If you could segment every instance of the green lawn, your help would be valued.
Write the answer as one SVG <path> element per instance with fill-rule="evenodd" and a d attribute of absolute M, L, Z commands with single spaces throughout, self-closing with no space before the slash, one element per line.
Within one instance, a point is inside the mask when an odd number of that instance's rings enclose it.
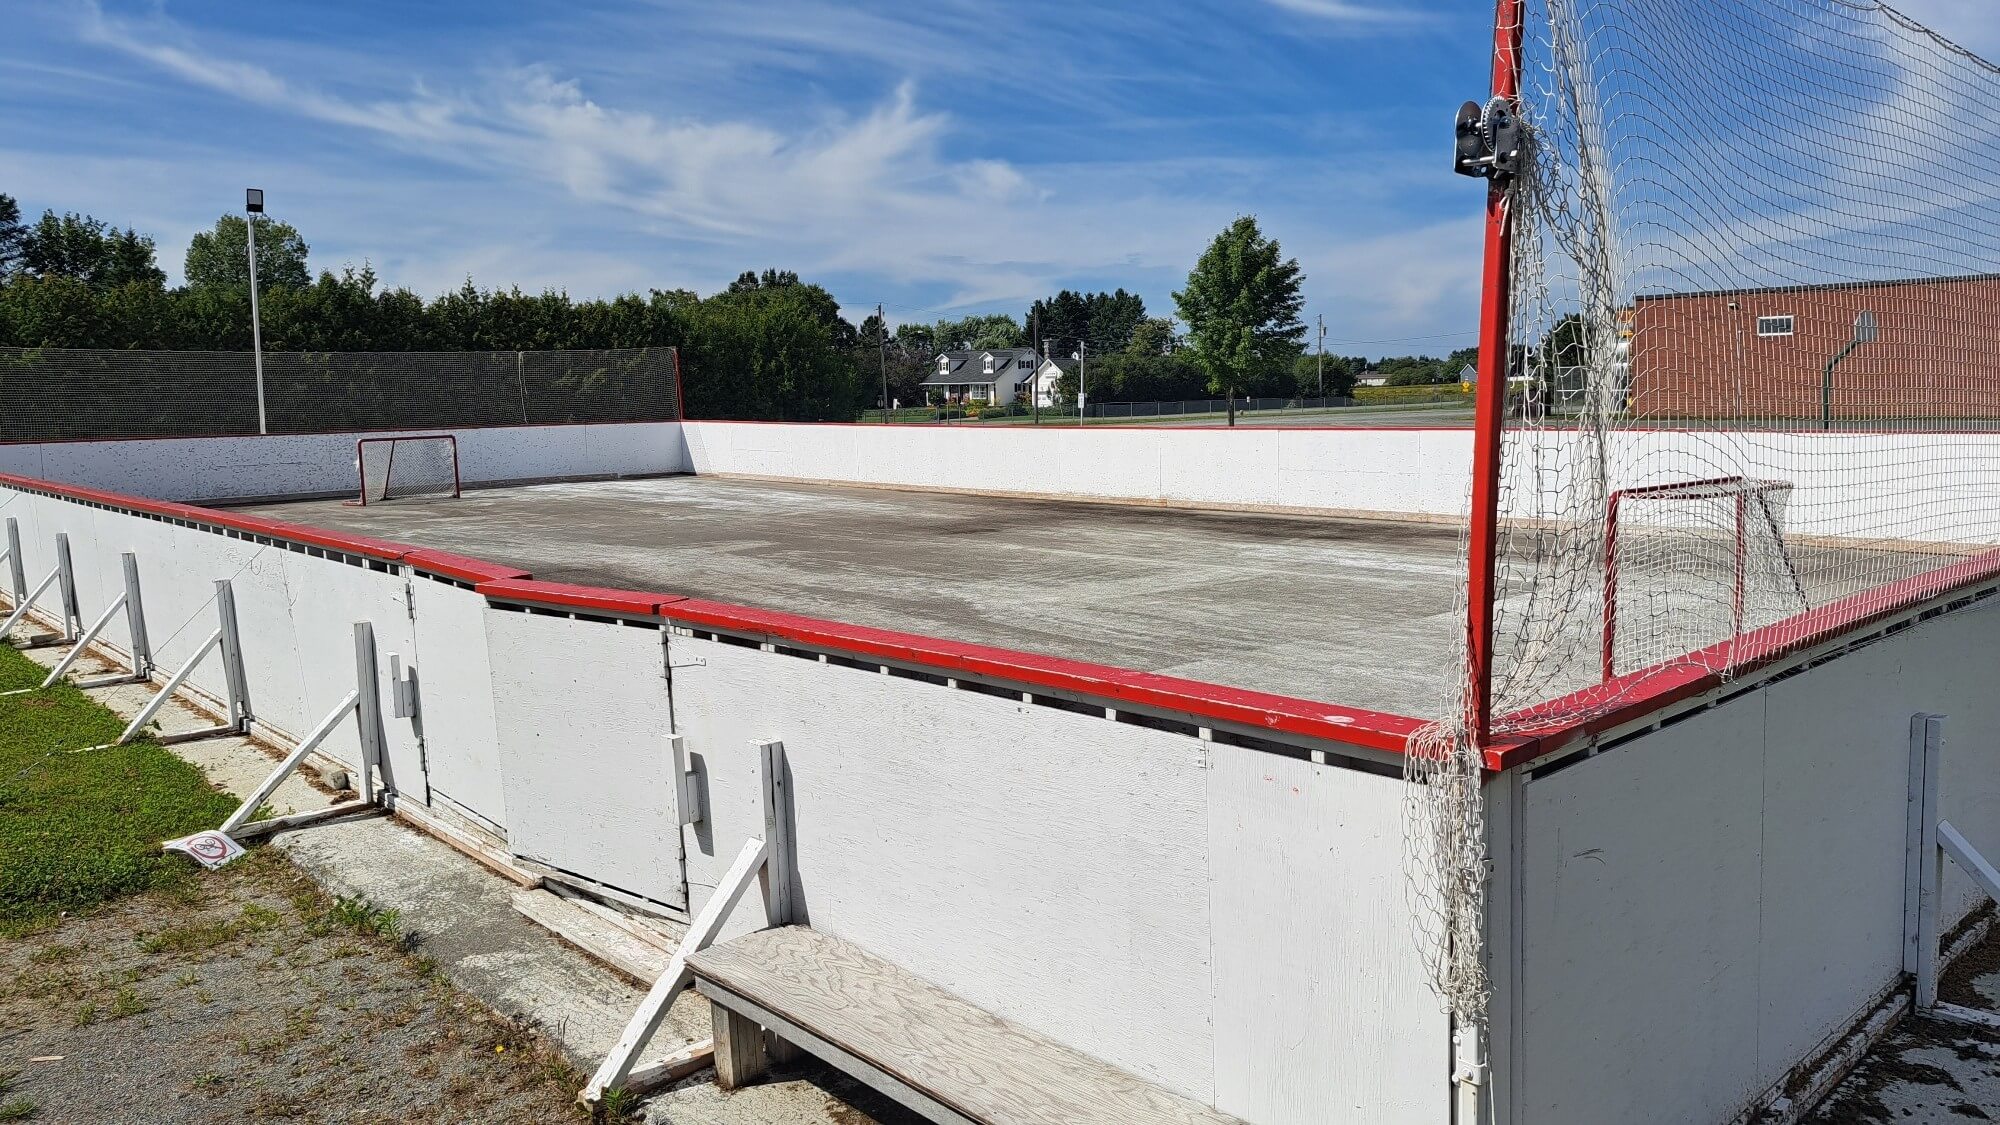
<path fill-rule="evenodd" d="M 192 867 L 184 856 L 160 854 L 158 842 L 217 825 L 236 806 L 235 798 L 213 789 L 199 770 L 148 740 L 112 749 L 82 750 L 111 741 L 123 728 L 120 718 L 65 683 L 54 688 L 0 698 L 0 936 L 13 936 L 36 929 L 61 912 L 82 909 L 116 896 L 166 886 L 189 877 Z M 46 670 L 10 646 L 0 645 L 0 691 L 34 686 Z"/>

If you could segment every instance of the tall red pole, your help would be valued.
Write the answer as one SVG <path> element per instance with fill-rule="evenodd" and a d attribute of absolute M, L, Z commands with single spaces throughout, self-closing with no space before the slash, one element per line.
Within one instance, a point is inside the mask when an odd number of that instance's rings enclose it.
<path fill-rule="evenodd" d="M 1499 480 L 1509 347 L 1512 229 L 1505 178 L 1496 176 L 1490 183 L 1487 201 L 1475 414 L 1475 436 L 1469 540 L 1469 586 L 1467 632 L 1471 685 L 1466 718 L 1471 737 L 1481 746 L 1490 739 Z M 1517 100 L 1520 88 L 1523 0 L 1496 0 L 1492 93 L 1496 97 Z"/>

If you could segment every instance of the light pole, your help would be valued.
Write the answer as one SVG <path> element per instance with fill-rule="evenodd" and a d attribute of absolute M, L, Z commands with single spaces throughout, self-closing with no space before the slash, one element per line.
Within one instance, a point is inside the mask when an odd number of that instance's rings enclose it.
<path fill-rule="evenodd" d="M 1079 388 L 1077 399 L 1080 426 L 1085 424 L 1086 391 L 1085 358 L 1087 349 L 1086 342 L 1080 339 L 1078 343 L 1078 347 L 1072 358 L 1077 359 L 1079 366 Z"/>
<path fill-rule="evenodd" d="M 1827 362 L 1823 373 L 1821 411 L 1822 429 L 1830 428 L 1831 416 L 1831 404 L 1834 368 L 1860 345 L 1874 342 L 1877 335 L 1877 323 L 1873 312 L 1864 310 L 1859 313 L 1854 321 L 1852 337 L 1845 347 Z"/>
<path fill-rule="evenodd" d="M 261 330 L 259 318 L 257 272 L 254 233 L 256 217 L 264 211 L 263 190 L 249 187 L 245 192 L 246 232 L 254 359 L 259 427 L 259 434 L 268 434 L 268 427 L 261 350 Z"/>

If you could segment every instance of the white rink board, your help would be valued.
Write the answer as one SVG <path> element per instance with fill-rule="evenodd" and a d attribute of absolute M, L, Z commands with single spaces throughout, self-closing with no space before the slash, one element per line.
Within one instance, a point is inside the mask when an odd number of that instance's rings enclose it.
<path fill-rule="evenodd" d="M 1452 518 L 1462 515 L 1470 452 L 1470 430 L 1336 430 L 1120 428 L 866 426 L 702 421 L 682 423 L 692 472 L 715 474 L 989 492 L 1227 506 L 1394 512 Z"/>
<path fill-rule="evenodd" d="M 673 729 L 662 629 L 489 607 L 486 624 L 509 846 L 513 854 L 670 907 L 686 909 L 687 899 L 668 735 Z"/>
<path fill-rule="evenodd" d="M 350 494 L 358 492 L 357 439 L 447 433 L 456 436 L 462 482 L 466 487 L 511 482 L 678 473 L 688 471 L 678 422 L 657 422 L 289 435 L 170 438 L 0 444 L 0 472 L 112 491 L 142 498 L 194 502 Z"/>
<path fill-rule="evenodd" d="M 1403 428 L 1215 428 L 876 426 L 698 421 L 682 423 L 693 473 L 1159 503 L 1382 514 L 1409 518 L 1459 520 L 1466 511 L 1472 451 L 1471 430 Z M 2000 525 L 1986 499 L 2000 492 L 2000 434 L 1757 432 L 1621 431 L 1613 464 L 1627 473 L 1611 489 L 1742 474 L 1794 483 L 1785 511 L 1788 532 L 1804 535 L 2000 544 Z M 1550 479 L 1573 479 L 1574 434 L 1551 432 L 1539 463 Z M 1520 518 L 1536 517 L 1537 491 L 1528 476 L 1534 459 L 1510 451 L 1508 465 L 1522 476 L 1506 494 L 1521 504 Z M 1925 504 L 1911 504 L 1912 465 L 1938 459 L 1938 441 L 1950 442 L 1951 480 L 1938 484 L 1936 469 L 1924 471 Z"/>
<path fill-rule="evenodd" d="M 745 838 L 762 831 L 757 742 L 782 740 L 793 782 L 800 887 L 811 925 L 847 939 L 982 1007 L 1195 1098 L 1266 1125 L 1442 1122 L 1447 1094 L 1442 1053 L 1447 1033 L 1408 941 L 1395 781 L 1372 774 L 1295 762 L 1271 754 L 983 694 L 672 633 L 675 715 L 706 792 L 711 819 L 684 830 L 692 907 L 698 910 Z M 756 902 L 747 900 L 736 930 L 763 924 Z"/>
<path fill-rule="evenodd" d="M 410 574 L 410 589 L 414 604 L 417 685 L 422 710 L 430 802 L 444 802 L 501 835 L 505 836 L 505 798 L 485 623 L 487 599 L 469 589 L 420 574 Z"/>
<path fill-rule="evenodd" d="M 2000 854 L 2000 701 L 1990 677 L 2000 658 L 2000 598 L 1924 622 L 1524 785 L 1522 854 L 1522 1024 L 1513 1122 L 1542 1124 L 1725 1122 L 1856 1018 L 1902 972 L 1905 833 L 1910 715 L 1927 711 L 1947 715 L 1943 811 L 1987 855 Z M 1947 865 L 1947 922 L 1963 916 L 1977 901 L 1964 877 Z"/>

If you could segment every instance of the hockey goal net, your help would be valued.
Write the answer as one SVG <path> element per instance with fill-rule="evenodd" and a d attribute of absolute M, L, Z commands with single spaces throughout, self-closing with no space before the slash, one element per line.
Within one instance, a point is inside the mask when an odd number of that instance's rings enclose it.
<path fill-rule="evenodd" d="M 1652 666 L 1688 654 L 1708 652 L 1718 643 L 1733 643 L 1749 630 L 1769 625 L 1810 608 L 1805 586 L 1784 530 L 1790 482 L 1732 476 L 1614 490 L 1608 498 L 1605 525 L 1602 640 L 1600 654 L 1602 680 L 1611 681 L 1619 672 Z"/>
<path fill-rule="evenodd" d="M 451 435 L 422 435 L 403 437 L 365 438 L 357 442 L 356 464 L 359 480 L 358 505 L 365 505 L 395 499 L 419 497 L 456 497 L 460 495 L 461 485 L 456 438 Z"/>

